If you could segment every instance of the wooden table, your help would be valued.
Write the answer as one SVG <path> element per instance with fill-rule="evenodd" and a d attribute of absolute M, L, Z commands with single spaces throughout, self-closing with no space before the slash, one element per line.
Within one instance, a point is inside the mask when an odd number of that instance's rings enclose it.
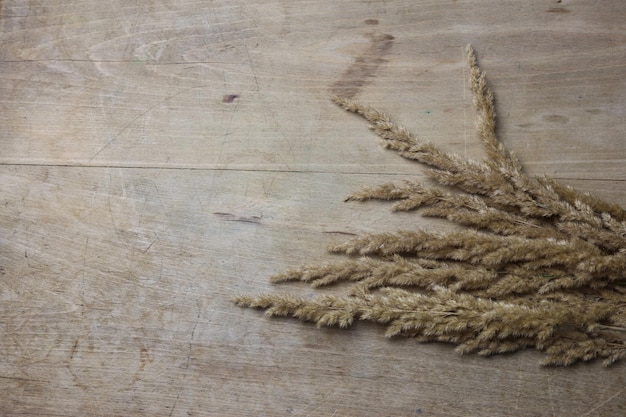
<path fill-rule="evenodd" d="M 120 1 L 5 0 L 0 3 L 0 197 L 0 415 L 18 416 L 626 416 L 626 363 L 606 369 L 596 362 L 565 368 L 540 368 L 541 353 L 531 351 L 491 358 L 455 355 L 453 346 L 383 338 L 384 329 L 361 323 L 348 330 L 322 329 L 292 320 L 267 319 L 260 312 L 238 308 L 230 301 L 234 295 L 276 291 L 267 278 L 302 263 L 334 260 L 324 247 L 356 233 L 413 227 L 448 228 L 448 224 L 411 213 L 392 214 L 387 204 L 342 202 L 344 195 L 364 185 L 424 175 L 424 169 L 382 149 L 363 121 L 336 108 L 327 97 L 339 93 L 383 109 L 423 138 L 468 158 L 484 156 L 474 133 L 474 113 L 468 88 L 464 46 L 471 42 L 497 96 L 500 137 L 534 175 L 546 174 L 626 206 L 626 3 L 621 0 L 440 1 Z M 299 285 L 278 288 L 308 294 L 315 290 Z"/>

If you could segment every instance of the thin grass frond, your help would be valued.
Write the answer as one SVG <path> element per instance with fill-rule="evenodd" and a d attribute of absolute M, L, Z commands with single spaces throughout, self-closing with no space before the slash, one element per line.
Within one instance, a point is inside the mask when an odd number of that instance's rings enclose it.
<path fill-rule="evenodd" d="M 366 187 L 348 196 L 345 201 L 391 200 L 393 211 L 416 211 L 423 216 L 439 217 L 466 228 L 461 231 L 442 233 L 413 228 L 392 232 L 365 234 L 331 246 L 329 251 L 350 256 L 342 262 L 307 265 L 271 277 L 274 283 L 294 281 L 306 282 L 315 288 L 348 282 L 347 294 L 306 298 L 284 293 L 236 297 L 235 302 L 242 306 L 263 309 L 269 316 L 288 316 L 326 326 L 346 327 L 360 319 L 385 325 L 387 337 L 414 337 L 421 342 L 442 342 L 456 344 L 458 353 L 499 354 L 530 347 L 546 353 L 544 364 L 564 366 L 598 358 L 607 366 L 626 357 L 626 211 L 618 205 L 602 200 L 546 177 L 531 177 L 525 174 L 519 160 L 497 139 L 494 97 L 478 64 L 473 49 L 468 46 L 469 83 L 477 113 L 477 134 L 488 156 L 483 162 L 466 161 L 416 137 L 381 111 L 340 97 L 332 98 L 339 106 L 366 119 L 385 147 L 410 160 L 425 164 L 429 169 L 425 173 L 438 183 L 453 188 L 453 192 L 428 187 L 414 181 Z"/>

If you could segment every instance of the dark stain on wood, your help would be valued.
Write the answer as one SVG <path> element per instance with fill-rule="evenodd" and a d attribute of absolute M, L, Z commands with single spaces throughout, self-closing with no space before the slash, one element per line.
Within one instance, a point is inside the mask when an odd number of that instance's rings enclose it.
<path fill-rule="evenodd" d="M 547 10 L 548 13 L 554 13 L 563 14 L 571 12 L 568 9 L 560 7 L 554 7 Z"/>
<path fill-rule="evenodd" d="M 395 38 L 391 35 L 387 34 L 369 34 L 370 44 L 362 54 L 356 58 L 354 62 L 331 87 L 331 92 L 335 95 L 347 98 L 352 98 L 357 95 L 360 90 L 375 74 L 379 66 L 387 61 L 383 58 L 390 53 Z"/>
<path fill-rule="evenodd" d="M 145 369 L 146 363 L 150 363 L 154 360 L 150 357 L 148 349 L 144 347 L 140 347 L 140 363 L 139 372 L 143 371 Z"/>
<path fill-rule="evenodd" d="M 330 230 L 332 231 L 323 231 L 323 233 L 330 234 L 338 234 L 345 235 L 358 236 L 356 235 L 358 234 L 349 232 L 341 231 L 336 231 Z"/>
<path fill-rule="evenodd" d="M 547 122 L 554 123 L 567 123 L 569 119 L 567 116 L 560 115 L 556 114 L 551 114 L 543 116 L 543 120 Z"/>
<path fill-rule="evenodd" d="M 261 216 L 248 216 L 250 217 L 242 216 L 238 216 L 230 213 L 220 212 L 213 212 L 214 215 L 219 216 L 222 220 L 227 221 L 234 221 L 239 222 L 250 223 L 261 224 Z"/>
<path fill-rule="evenodd" d="M 222 102 L 227 103 L 231 103 L 236 99 L 240 97 L 238 94 L 228 94 L 223 96 Z"/>

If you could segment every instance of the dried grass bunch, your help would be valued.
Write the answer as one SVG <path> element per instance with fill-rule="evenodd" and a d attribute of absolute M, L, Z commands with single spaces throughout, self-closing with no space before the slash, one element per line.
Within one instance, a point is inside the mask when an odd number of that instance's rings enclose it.
<path fill-rule="evenodd" d="M 325 295 L 307 299 L 286 293 L 236 297 L 237 305 L 264 309 L 269 316 L 292 316 L 324 326 L 348 326 L 358 319 L 387 325 L 387 336 L 408 336 L 424 342 L 440 341 L 456 344 L 458 352 L 485 355 L 510 352 L 523 348 L 533 348 L 546 352 L 545 365 L 565 365 L 602 357 L 606 366 L 626 356 L 626 213 L 620 206 L 606 202 L 545 177 L 528 177 L 519 162 L 496 138 L 494 99 L 476 62 L 474 51 L 467 47 L 471 89 L 478 114 L 478 134 L 488 154 L 484 162 L 467 161 L 442 151 L 431 143 L 422 142 L 377 110 L 340 98 L 333 98 L 338 105 L 365 118 L 374 132 L 383 139 L 386 147 L 397 152 L 403 157 L 429 166 L 428 175 L 438 183 L 456 189 L 456 193 L 429 188 L 413 181 L 365 188 L 349 196 L 347 200 L 391 200 L 395 211 L 420 209 L 421 215 L 445 218 L 466 227 L 463 231 L 446 233 L 417 230 L 363 235 L 331 247 L 330 251 L 352 256 L 343 262 L 324 265 L 309 265 L 272 277 L 273 282 L 302 281 L 318 287 L 343 281 L 352 283 L 345 296 Z"/>

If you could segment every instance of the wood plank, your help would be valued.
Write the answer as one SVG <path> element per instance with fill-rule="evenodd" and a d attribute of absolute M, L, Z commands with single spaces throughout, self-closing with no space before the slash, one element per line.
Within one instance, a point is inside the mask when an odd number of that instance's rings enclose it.
<path fill-rule="evenodd" d="M 243 415 L 253 413 L 268 415 L 419 415 L 470 415 L 477 410 L 493 415 L 569 415 L 601 405 L 599 415 L 614 415 L 623 404 L 624 364 L 605 370 L 595 363 L 566 369 L 539 368 L 540 354 L 529 352 L 513 356 L 488 358 L 456 355 L 450 346 L 384 339 L 382 329 L 361 323 L 349 330 L 322 329 L 286 320 L 267 320 L 258 312 L 238 309 L 229 302 L 234 294 L 278 290 L 269 286 L 267 276 L 304 262 L 333 260 L 323 249 L 327 244 L 345 239 L 344 233 L 382 230 L 381 224 L 398 228 L 410 221 L 433 228 L 434 224 L 413 213 L 391 214 L 383 204 L 341 203 L 328 189 L 346 193 L 364 178 L 332 174 L 62 167 L 2 167 L 0 173 L 3 200 L 1 257 L 3 269 L 2 314 L 5 335 L 0 342 L 3 359 L 0 382 L 6 395 L 0 409 L 4 415 L 31 414 L 97 415 L 104 414 L 145 415 Z M 309 288 L 297 287 L 297 291 L 312 294 Z"/>
<path fill-rule="evenodd" d="M 5 163 L 63 165 L 138 166 L 372 172 L 398 172 L 392 157 L 382 161 L 378 150 L 364 139 L 366 127 L 348 118 L 327 101 L 327 95 L 344 91 L 387 111 L 416 132 L 452 150 L 474 156 L 473 113 L 466 86 L 465 43 L 474 43 L 497 95 L 502 138 L 534 170 L 570 179 L 583 171 L 586 178 L 624 180 L 624 124 L 615 122 L 623 113 L 626 92 L 623 32 L 624 7 L 605 1 L 600 8 L 589 4 L 559 5 L 546 9 L 544 2 L 529 2 L 519 10 L 490 1 L 433 3 L 398 2 L 385 13 L 382 3 L 372 8 L 349 4 L 331 6 L 332 13 L 316 1 L 296 10 L 270 3 L 179 3 L 177 7 L 129 5 L 53 3 L 44 10 L 26 13 L 19 2 L 5 2 L 3 22 L 1 135 L 14 139 L 0 156 Z M 239 98 L 223 102 L 230 94 Z"/>
<path fill-rule="evenodd" d="M 400 1 L 225 1 L 129 2 L 0 0 L 0 198 L 0 415 L 313 416 L 540 416 L 623 416 L 626 409 L 625 363 L 604 370 L 597 362 L 561 369 L 538 367 L 541 355 L 533 351 L 491 358 L 456 355 L 451 346 L 383 338 L 384 329 L 361 322 L 349 330 L 323 329 L 289 320 L 267 319 L 259 312 L 236 308 L 229 299 L 236 294 L 285 290 L 314 294 L 308 286 L 271 286 L 267 277 L 303 263 L 337 260 L 324 247 L 359 233 L 417 227 L 445 230 L 451 225 L 413 213 L 391 213 L 386 203 L 342 203 L 343 196 L 365 185 L 425 176 L 422 168 L 382 150 L 364 122 L 329 102 L 329 94 L 344 94 L 381 108 L 421 136 L 465 157 L 483 158 L 473 131 L 474 121 L 463 48 L 472 43 L 496 93 L 500 135 L 533 175 L 547 174 L 626 207 L 626 33 L 626 6 L 619 0 L 599 2 Z"/>

